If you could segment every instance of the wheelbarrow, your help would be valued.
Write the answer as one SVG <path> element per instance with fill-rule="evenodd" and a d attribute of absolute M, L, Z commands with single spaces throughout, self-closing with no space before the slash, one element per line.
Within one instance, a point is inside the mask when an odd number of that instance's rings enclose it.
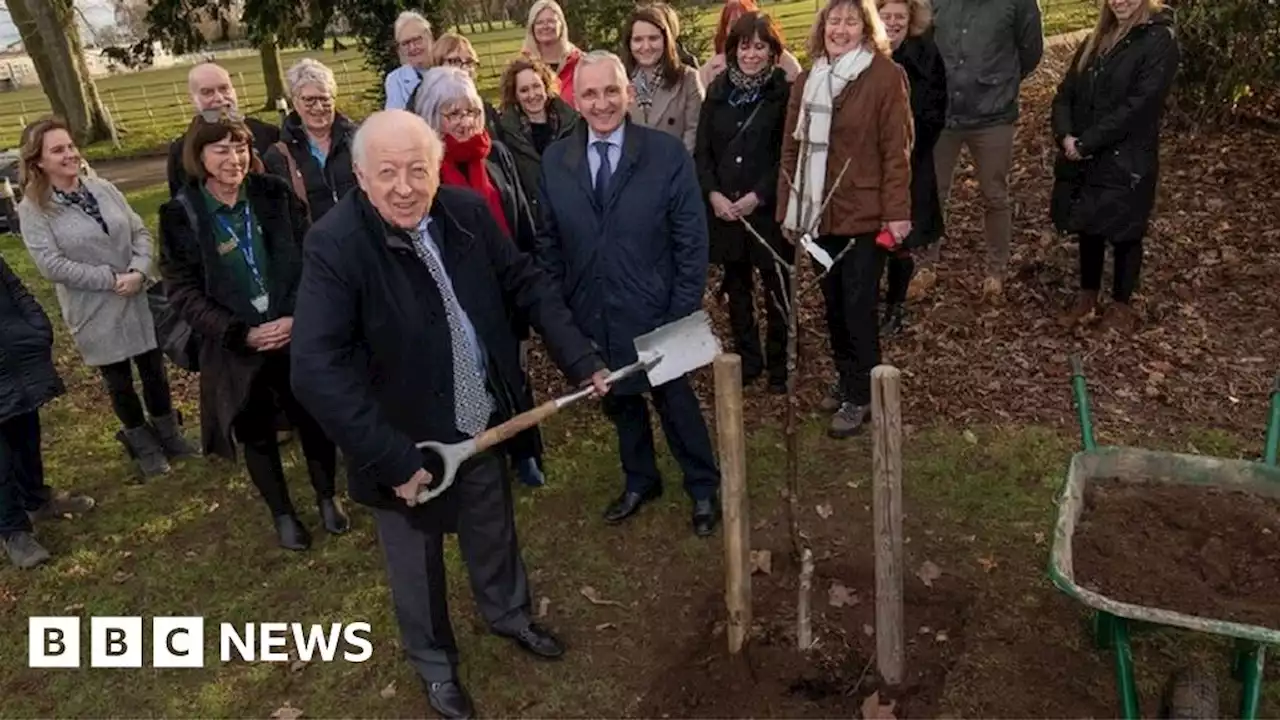
<path fill-rule="evenodd" d="M 1084 507 L 1085 491 L 1091 481 L 1107 478 L 1162 482 L 1242 491 L 1268 498 L 1280 498 L 1280 470 L 1277 466 L 1277 447 L 1280 443 L 1280 375 L 1276 379 L 1271 398 L 1263 461 L 1259 462 L 1165 452 L 1155 452 L 1129 447 L 1096 447 L 1082 362 L 1078 357 L 1071 357 L 1072 383 L 1084 448 L 1071 458 L 1065 483 L 1056 500 L 1058 511 L 1048 573 L 1055 587 L 1093 610 L 1092 633 L 1099 648 L 1114 651 L 1117 690 L 1122 719 L 1141 717 L 1129 631 L 1149 627 L 1179 628 L 1233 639 L 1232 677 L 1242 684 L 1239 717 L 1250 719 L 1258 717 L 1266 646 L 1280 644 L 1280 628 L 1261 627 L 1117 601 L 1076 583 L 1073 568 L 1073 536 Z M 1220 718 L 1216 675 L 1197 664 L 1173 673 L 1161 703 L 1161 716 L 1177 718 Z"/>

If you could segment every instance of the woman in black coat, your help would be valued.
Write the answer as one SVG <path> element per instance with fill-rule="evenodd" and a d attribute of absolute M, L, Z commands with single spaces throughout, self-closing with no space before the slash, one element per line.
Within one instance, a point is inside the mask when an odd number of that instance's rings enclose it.
<path fill-rule="evenodd" d="M 40 408 L 65 393 L 65 385 L 57 373 L 52 359 L 53 329 L 47 314 L 2 257 L 0 257 L 0 541 L 12 563 L 21 568 L 31 568 L 50 559 L 50 554 L 34 537 L 31 519 L 55 517 L 68 513 L 83 513 L 95 506 L 91 498 L 80 496 L 56 496 L 45 482 L 41 450 Z"/>
<path fill-rule="evenodd" d="M 301 276 L 302 239 L 309 226 L 302 203 L 282 179 L 250 170 L 249 130 L 237 115 L 213 111 L 196 116 L 187 134 L 184 162 L 190 182 L 160 209 L 161 263 L 173 308 L 201 336 L 200 377 L 202 439 L 206 453 L 234 460 L 236 443 L 243 445 L 247 471 L 271 512 L 280 546 L 301 551 L 310 547 L 310 535 L 297 516 L 288 492 L 275 433 L 276 413 L 282 410 L 298 431 L 323 525 L 330 534 L 346 533 L 350 522 L 335 498 L 336 448 L 291 391 L 289 346 L 295 300 Z"/>
<path fill-rule="evenodd" d="M 1051 199 L 1051 217 L 1059 230 L 1077 235 L 1080 249 L 1080 289 L 1074 305 L 1060 321 L 1066 328 L 1076 325 L 1097 310 L 1107 244 L 1112 245 L 1115 267 L 1111 304 L 1101 322 L 1124 333 L 1136 329 L 1138 319 L 1129 302 L 1139 280 L 1144 238 L 1154 204 L 1158 180 L 1159 132 L 1165 101 L 1176 74 L 1180 56 L 1170 15 L 1157 0 L 1146 0 L 1117 14 L 1111 2 L 1103 5 L 1097 26 L 1081 47 L 1059 86 L 1052 108 L 1052 131 L 1060 152 L 1055 164 L 1055 183 Z"/>
<path fill-rule="evenodd" d="M 351 144 L 357 127 L 350 119 L 335 110 L 337 87 L 332 71 L 314 59 L 304 58 L 289 69 L 286 77 L 294 110 L 286 118 L 281 128 L 281 139 L 270 147 L 262 157 L 266 171 L 287 181 L 305 204 L 309 220 L 316 222 L 357 184 L 352 163 Z"/>
<path fill-rule="evenodd" d="M 777 23 L 765 13 L 751 12 L 737 19 L 725 44 L 728 69 L 712 82 L 701 108 L 694 153 L 701 188 L 709 204 L 710 260 L 723 266 L 724 277 L 721 290 L 727 296 L 736 352 L 743 358 L 743 383 L 751 383 L 767 371 L 771 392 L 786 392 L 788 321 L 781 308 L 790 296 L 786 270 L 776 263 L 773 252 L 789 263 L 794 261 L 794 247 L 783 238 L 774 207 L 786 109 L 791 87 L 778 63 L 784 47 Z M 754 313 L 754 272 L 759 271 L 766 294 L 767 336 L 763 354 Z M 743 219 L 769 243 L 767 248 L 742 224 Z"/>
<path fill-rule="evenodd" d="M 540 61 L 519 57 L 510 62 L 500 80 L 502 141 L 510 151 L 535 222 L 539 219 L 540 211 L 538 197 L 542 154 L 548 145 L 571 134 L 581 116 L 559 97 L 559 80 L 553 71 Z"/>
<path fill-rule="evenodd" d="M 937 186 L 933 149 L 944 127 L 948 100 L 945 63 L 933 39 L 931 11 L 926 0 L 878 0 L 877 6 L 893 49 L 893 58 L 905 71 L 908 77 L 915 136 L 911 159 L 912 231 L 886 263 L 887 281 L 884 312 L 880 332 L 887 335 L 897 333 L 903 327 L 905 312 L 904 306 L 915 268 L 912 253 L 936 242 L 943 234 L 944 220 Z"/>
<path fill-rule="evenodd" d="M 493 139 L 485 124 L 485 107 L 468 72 L 448 67 L 436 67 L 426 72 L 416 97 L 415 110 L 441 138 L 445 150 L 440 169 L 441 184 L 468 188 L 483 199 L 501 230 L 523 252 L 533 254 L 535 247 L 534 224 L 526 194 L 514 159 L 502 142 Z M 535 426 L 510 440 L 511 455 L 517 476 L 525 485 L 538 486 L 545 484 L 542 462 L 543 448 L 539 429 Z M 528 319 L 517 314 L 511 318 L 514 332 L 526 351 L 530 332 Z M 533 403 L 532 386 L 526 375 L 523 391 L 528 402 Z"/>

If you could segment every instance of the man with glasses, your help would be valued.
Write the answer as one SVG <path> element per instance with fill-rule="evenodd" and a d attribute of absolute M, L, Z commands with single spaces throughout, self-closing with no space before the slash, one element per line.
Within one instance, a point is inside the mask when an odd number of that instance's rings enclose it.
<path fill-rule="evenodd" d="M 192 68 L 188 76 L 188 85 L 192 104 L 196 114 L 210 113 L 205 119 L 211 122 L 216 121 L 223 110 L 240 120 L 237 95 L 229 73 L 223 67 L 208 61 Z M 182 166 L 182 155 L 185 138 L 184 134 L 170 143 L 167 167 L 167 178 L 171 198 L 186 182 L 187 178 Z M 280 130 L 275 126 L 252 117 L 242 118 L 253 134 L 255 152 L 260 158 L 273 143 L 280 140 Z"/>
<path fill-rule="evenodd" d="M 401 66 L 387 75 L 384 86 L 386 98 L 385 109 L 411 109 L 414 92 L 420 83 L 422 73 L 431 66 L 433 39 L 430 23 L 420 13 L 406 10 L 399 15 L 394 25 L 394 38 Z"/>

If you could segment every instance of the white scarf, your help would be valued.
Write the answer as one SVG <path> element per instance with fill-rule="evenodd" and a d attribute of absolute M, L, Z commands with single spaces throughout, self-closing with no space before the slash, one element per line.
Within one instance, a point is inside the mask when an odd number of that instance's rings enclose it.
<path fill-rule="evenodd" d="M 871 64 L 874 54 L 864 47 L 860 46 L 839 58 L 833 66 L 825 55 L 817 60 L 806 81 L 803 92 L 802 119 L 807 117 L 808 157 L 804 167 L 798 167 L 793 180 L 783 229 L 809 231 L 815 222 L 825 197 L 828 154 L 834 99 Z M 792 137 L 801 143 L 800 160 L 804 160 L 803 144 L 806 136 L 806 126 L 798 121 Z M 799 197 L 800 175 L 804 173 L 804 198 Z M 801 218 L 805 219 L 807 227 L 801 227 Z"/>

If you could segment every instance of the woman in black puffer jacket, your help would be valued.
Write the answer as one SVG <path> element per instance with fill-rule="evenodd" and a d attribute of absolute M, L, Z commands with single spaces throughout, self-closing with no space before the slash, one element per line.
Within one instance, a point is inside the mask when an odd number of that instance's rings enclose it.
<path fill-rule="evenodd" d="M 50 559 L 50 553 L 35 540 L 31 520 L 84 512 L 94 506 L 92 498 L 78 496 L 56 497 L 44 480 L 39 409 L 65 392 L 65 385 L 58 375 L 52 360 L 53 329 L 47 314 L 4 260 L 0 256 L 0 541 L 13 564 L 23 568 L 33 567 Z"/>

